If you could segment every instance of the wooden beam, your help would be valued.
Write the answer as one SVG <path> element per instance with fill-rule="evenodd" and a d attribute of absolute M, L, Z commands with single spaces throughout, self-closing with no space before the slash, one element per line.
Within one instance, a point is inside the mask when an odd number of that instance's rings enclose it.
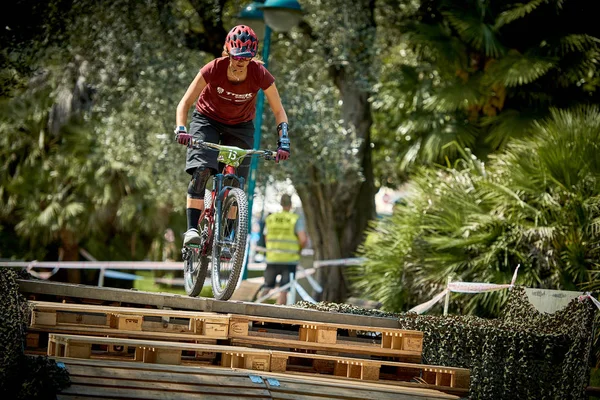
<path fill-rule="evenodd" d="M 94 299 L 100 301 L 156 306 L 160 308 L 167 307 L 177 310 L 189 310 L 279 318 L 352 325 L 357 325 L 386 328 L 399 328 L 398 319 L 329 312 L 277 305 L 264 304 L 234 301 L 221 301 L 209 298 L 195 298 L 173 294 L 148 292 L 124 289 L 71 284 L 56 282 L 29 280 L 17 280 L 22 294 L 26 296 L 37 295 L 84 299 Z"/>

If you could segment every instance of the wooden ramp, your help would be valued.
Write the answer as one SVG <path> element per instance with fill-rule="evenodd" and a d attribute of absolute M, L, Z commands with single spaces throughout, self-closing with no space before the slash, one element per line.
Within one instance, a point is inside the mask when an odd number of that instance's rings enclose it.
<path fill-rule="evenodd" d="M 225 302 L 211 299 L 44 282 L 19 281 L 21 291 L 27 298 L 33 313 L 28 329 L 26 353 L 43 354 L 65 361 L 70 372 L 74 371 L 74 386 L 63 393 L 61 399 L 123 399 L 222 398 L 341 399 L 468 398 L 470 381 L 469 369 L 421 364 L 424 337 L 422 332 L 400 328 L 398 321 L 393 319 L 233 301 Z"/>
<path fill-rule="evenodd" d="M 120 359 L 140 363 L 150 363 L 176 365 L 196 363 L 194 353 L 204 358 L 201 362 L 233 369 L 241 368 L 253 371 L 289 373 L 294 372 L 302 372 L 311 378 L 324 375 L 366 381 L 393 381 L 418 382 L 440 390 L 468 393 L 469 383 L 469 371 L 465 369 L 439 366 L 376 360 L 369 360 L 351 357 L 332 356 L 308 353 L 286 352 L 234 346 L 173 342 L 56 334 L 50 334 L 48 349 L 48 356 L 74 358 L 93 359 L 113 357 L 108 350 L 112 346 L 118 345 L 128 350 Z M 212 355 L 212 359 L 206 360 L 208 354 Z M 192 353 L 186 359 L 185 352 Z"/>
<path fill-rule="evenodd" d="M 253 371 L 231 370 L 211 367 L 181 366 L 133 363 L 120 361 L 98 360 L 86 360 L 57 357 L 56 361 L 63 364 L 70 374 L 72 385 L 58 395 L 58 400 L 73 400 L 124 399 L 147 400 L 179 399 L 183 400 L 220 399 L 303 399 L 314 400 L 337 399 L 361 400 L 366 399 L 389 400 L 416 400 L 459 399 L 455 396 L 424 388 L 393 386 L 318 377 L 309 380 L 304 377 Z"/>

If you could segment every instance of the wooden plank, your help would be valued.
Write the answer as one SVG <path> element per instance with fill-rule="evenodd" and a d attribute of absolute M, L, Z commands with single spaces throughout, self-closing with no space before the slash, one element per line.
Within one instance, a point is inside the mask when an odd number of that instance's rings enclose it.
<path fill-rule="evenodd" d="M 402 361 L 421 362 L 422 357 L 421 352 L 409 351 L 393 349 L 386 349 L 376 346 L 360 346 L 344 344 L 327 344 L 312 342 L 302 342 L 297 340 L 289 339 L 262 337 L 247 336 L 242 338 L 235 338 L 231 339 L 232 344 L 243 345 L 253 345 L 268 346 L 278 348 L 333 351 L 332 352 L 383 356 L 402 358 Z"/>
<path fill-rule="evenodd" d="M 94 326 L 108 326 L 107 318 L 105 314 L 95 313 L 73 312 L 63 312 L 59 310 L 54 312 L 56 313 L 56 325 L 67 324 L 85 325 Z M 38 324 L 43 326 L 44 324 L 40 322 L 36 324 Z M 49 313 L 53 310 L 48 310 Z M 36 323 L 32 323 L 34 326 Z"/>
<path fill-rule="evenodd" d="M 87 326 L 69 325 L 57 325 L 52 327 L 44 326 L 30 326 L 28 330 L 35 332 L 60 333 L 82 335 L 104 335 L 112 337 L 135 338 L 161 340 L 170 340 L 197 341 L 201 343 L 215 343 L 219 339 L 227 339 L 224 337 L 214 337 L 200 336 L 196 335 L 192 332 L 186 333 L 169 332 L 155 331 L 120 331 L 110 328 L 91 327 Z M 144 326 L 148 323 L 144 322 Z"/>
<path fill-rule="evenodd" d="M 364 380 L 384 380 L 380 372 L 381 367 L 385 365 L 396 367 L 402 367 L 406 369 L 411 369 L 415 371 L 422 371 L 424 380 L 429 384 L 434 385 L 438 388 L 469 388 L 469 370 L 460 368 L 437 366 L 380 360 L 372 360 L 317 354 L 297 353 L 276 351 L 272 350 L 271 355 L 272 359 L 282 359 L 289 360 L 292 358 L 301 358 L 315 360 L 327 360 L 334 363 L 333 375 Z M 285 366 L 285 370 L 278 368 L 276 372 L 286 372 L 290 366 L 288 361 Z M 404 379 L 409 380 L 420 375 L 417 372 Z M 460 374 L 460 379 L 453 379 L 452 375 Z M 402 376 L 396 374 L 395 379 L 402 379 Z M 322 370 L 318 372 L 326 372 Z"/>
<path fill-rule="evenodd" d="M 299 353 L 255 349 L 246 347 L 151 341 L 84 336 L 49 334 L 49 355 L 89 357 L 89 354 L 70 351 L 71 346 L 82 348 L 89 347 L 93 344 L 118 344 L 136 348 L 135 361 L 142 362 L 176 364 L 180 363 L 182 350 L 189 350 L 217 352 L 222 354 L 222 367 L 250 369 L 260 371 L 286 372 L 294 367 L 290 361 L 294 359 L 308 359 L 312 364 L 316 360 L 326 360 L 333 363 L 333 371 L 316 370 L 317 373 L 332 373 L 336 376 L 352 378 L 362 380 L 384 380 L 380 372 L 382 366 L 386 365 L 398 368 L 404 368 L 401 374 L 396 374 L 393 378 L 409 381 L 422 374 L 421 378 L 430 384 L 440 388 L 450 388 L 457 384 L 464 385 L 468 388 L 468 370 L 464 369 L 378 360 L 372 360 L 319 354 Z M 451 377 L 460 371 L 462 378 L 458 380 Z M 62 345 L 66 349 L 63 354 Z"/>
<path fill-rule="evenodd" d="M 301 348 L 329 350 L 335 348 L 351 353 L 357 351 L 361 353 L 405 357 L 402 361 L 420 361 L 423 347 L 423 333 L 419 331 L 362 326 L 316 322 L 298 320 L 251 316 L 230 315 L 230 335 L 233 339 L 238 338 L 244 338 L 249 340 L 253 337 L 261 337 L 254 343 L 266 342 L 283 347 L 294 347 L 281 344 L 292 344 L 295 340 Z M 290 336 L 285 339 L 281 333 L 272 334 L 273 329 L 265 327 L 266 324 L 286 325 L 297 330 L 296 339 Z M 354 333 L 355 339 L 350 341 L 348 336 L 342 336 L 339 331 L 346 331 Z M 358 338 L 356 334 L 358 332 L 372 336 L 367 338 Z M 369 348 L 368 353 L 360 347 Z M 255 330 L 248 328 L 251 323 Z"/>
<path fill-rule="evenodd" d="M 148 383 L 143 390 L 114 387 L 91 386 L 85 385 L 73 385 L 64 390 L 60 394 L 61 398 L 67 398 L 66 395 L 86 396 L 90 398 L 102 397 L 123 399 L 158 400 L 171 400 L 175 398 L 179 400 L 209 400 L 213 399 L 230 400 L 232 396 L 228 395 L 192 393 L 178 393 L 174 394 L 173 392 L 157 390 L 154 389 L 152 383 Z M 240 396 L 237 398 L 267 399 L 271 399 L 271 396 L 250 396 Z"/>
<path fill-rule="evenodd" d="M 190 375 L 189 378 L 195 378 L 196 382 L 200 381 L 200 384 L 183 384 L 172 381 L 173 377 L 167 373 L 161 377 L 168 382 L 163 382 L 155 378 L 151 380 L 151 389 L 177 392 L 177 399 L 180 393 L 187 393 L 191 392 L 205 395 L 209 394 L 234 396 L 238 398 L 263 396 L 267 397 L 270 393 L 273 398 L 286 398 L 329 399 L 333 398 L 354 399 L 376 398 L 383 400 L 418 398 L 418 399 L 429 398 L 456 398 L 445 396 L 438 396 L 432 397 L 430 392 L 423 392 L 417 389 L 413 390 L 401 389 L 403 391 L 382 391 L 374 392 L 373 389 L 345 388 L 332 384 L 325 384 L 312 382 L 298 382 L 279 380 L 280 386 L 262 385 L 256 385 L 255 389 L 243 387 L 216 385 L 212 387 L 202 386 L 211 380 L 203 379 L 201 375 Z M 121 377 L 112 379 L 86 376 L 80 376 L 68 366 L 73 384 L 83 386 L 90 385 L 108 387 L 117 387 L 121 389 L 148 389 L 148 376 L 133 375 L 136 380 L 128 380 Z M 106 367 L 88 367 L 88 371 L 93 375 L 94 370 L 100 370 L 105 373 Z M 250 382 L 250 378 L 245 377 L 246 381 Z"/>
<path fill-rule="evenodd" d="M 92 345 L 120 345 L 135 349 L 135 356 L 133 360 L 138 362 L 149 363 L 180 364 L 183 351 L 223 353 L 223 359 L 229 358 L 237 361 L 231 363 L 230 367 L 263 370 L 268 370 L 270 366 L 270 350 L 264 350 L 241 347 L 220 345 L 211 345 L 192 343 L 143 340 L 119 338 L 111 338 L 90 336 L 55 334 L 49 334 L 48 356 L 61 356 L 81 358 L 90 358 L 91 354 L 90 350 Z"/>
<path fill-rule="evenodd" d="M 29 300 L 28 302 L 34 309 L 47 312 L 65 311 L 87 313 L 101 313 L 99 314 L 114 313 L 137 315 L 141 314 L 145 316 L 154 316 L 158 317 L 167 316 L 182 318 L 203 318 L 218 317 L 221 315 L 213 312 L 189 311 L 183 310 L 161 309 L 138 307 L 130 307 L 112 306 L 96 305 L 58 302 Z"/>
<path fill-rule="evenodd" d="M 183 311 L 175 310 L 106 306 L 68 303 L 29 301 L 29 303 L 34 310 L 31 322 L 31 328 L 48 331 L 58 327 L 75 326 L 86 328 L 93 327 L 123 331 L 148 331 L 169 333 L 176 332 L 183 334 L 187 333 L 191 336 L 201 336 L 227 340 L 229 327 L 229 316 L 212 313 Z M 186 324 L 175 324 L 150 321 L 145 318 L 156 317 L 180 320 Z"/>
<path fill-rule="evenodd" d="M 116 398 L 102 397 L 96 397 L 98 396 L 91 397 L 83 395 L 84 396 L 78 395 L 73 395 L 69 394 L 59 393 L 56 398 L 58 400 L 121 400 Z"/>
<path fill-rule="evenodd" d="M 366 390 L 359 388 L 346 388 L 330 385 L 324 385 L 308 381 L 304 382 L 294 382 L 278 381 L 280 386 L 276 386 L 270 385 L 267 380 L 267 387 L 271 392 L 273 397 L 276 398 L 284 394 L 293 394 L 298 398 L 306 396 L 322 396 L 328 398 L 333 397 L 347 399 L 355 399 L 360 400 L 369 398 L 373 395 L 373 391 Z M 377 400 L 394 400 L 398 399 L 398 393 L 391 393 L 377 392 Z"/>
<path fill-rule="evenodd" d="M 329 323 L 376 327 L 399 328 L 399 321 L 392 317 L 388 318 L 351 314 L 338 313 L 267 304 L 235 301 L 221 301 L 213 299 L 199 297 L 195 298 L 167 293 L 160 293 L 137 291 L 126 289 L 100 287 L 49 281 L 17 279 L 20 291 L 25 296 L 35 296 L 39 295 L 52 296 L 58 299 L 68 298 L 79 299 L 93 299 L 106 302 L 115 303 L 137 304 L 141 306 L 169 307 L 176 310 L 192 310 L 206 312 L 228 313 L 241 315 L 271 317 Z"/>
<path fill-rule="evenodd" d="M 262 282 L 254 282 L 247 280 L 241 280 L 239 287 L 235 290 L 233 294 L 230 298 L 230 300 L 235 301 L 252 301 L 262 286 Z"/>
<path fill-rule="evenodd" d="M 287 382 L 300 383 L 310 382 L 310 384 L 353 389 L 359 388 L 367 390 L 374 394 L 370 398 L 377 398 L 377 393 L 381 392 L 388 393 L 415 393 L 423 396 L 427 395 L 436 399 L 458 399 L 457 395 L 463 398 L 468 397 L 468 389 L 443 389 L 448 392 L 455 392 L 455 395 L 446 394 L 433 387 L 409 382 L 387 381 L 370 382 L 341 377 L 335 377 L 294 372 L 278 373 L 260 371 L 260 376 L 264 378 L 271 377 L 276 378 L 282 385 Z M 60 358 L 53 358 L 58 362 L 62 362 L 69 368 L 73 366 L 90 367 L 101 366 L 103 370 L 120 371 L 125 374 L 136 374 L 145 372 L 154 373 L 175 374 L 173 379 L 174 383 L 179 380 L 181 376 L 189 376 L 213 379 L 218 384 L 222 378 L 225 382 L 236 383 L 232 380 L 242 377 L 248 381 L 249 371 L 226 369 L 215 366 L 195 366 L 147 364 L 108 360 L 72 359 Z"/>
<path fill-rule="evenodd" d="M 103 387 L 113 387 L 127 389 L 145 390 L 150 386 L 153 390 L 170 391 L 175 398 L 181 393 L 190 393 L 206 395 L 225 395 L 239 397 L 270 397 L 270 391 L 258 384 L 254 387 L 243 387 L 225 386 L 205 385 L 201 383 L 192 384 L 174 383 L 166 381 L 168 377 L 164 375 L 161 380 L 154 379 L 149 385 L 149 381 L 142 381 L 138 376 L 133 376 L 128 379 L 113 379 L 101 377 L 89 376 L 82 377 L 74 375 L 71 379 L 72 383 L 78 385 L 87 385 Z"/>
<path fill-rule="evenodd" d="M 38 348 L 39 346 L 39 333 L 29 332 L 28 332 L 26 336 L 26 347 L 31 348 Z"/>
<path fill-rule="evenodd" d="M 413 394 L 432 396 L 437 398 L 450 399 L 456 399 L 456 395 L 449 394 L 439 391 L 438 389 L 412 383 L 404 382 L 381 381 L 377 382 L 359 381 L 350 378 L 319 376 L 310 375 L 310 383 L 335 388 L 362 389 L 374 392 Z M 277 374 L 271 373 L 270 375 L 275 376 L 281 384 L 287 382 L 299 383 L 304 384 L 306 381 L 307 374 L 296 372 L 284 374 Z M 468 394 L 468 391 L 463 393 Z"/>
<path fill-rule="evenodd" d="M 138 371 L 156 371 L 169 373 L 174 372 L 186 374 L 200 374 L 213 376 L 216 380 L 220 376 L 227 377 L 239 376 L 240 372 L 235 370 L 225 369 L 217 366 L 181 365 L 142 364 L 138 363 L 134 363 L 127 361 L 99 359 L 75 359 L 59 357 L 50 357 L 58 362 L 62 362 L 66 365 L 93 366 L 101 365 L 107 367 L 117 367 L 124 370 L 137 372 Z M 244 372 L 247 376 L 248 371 Z"/>
<path fill-rule="evenodd" d="M 196 343 L 173 342 L 146 340 L 119 338 L 112 338 L 93 336 L 72 335 L 62 334 L 51 334 L 49 336 L 49 340 L 59 343 L 63 343 L 74 342 L 84 344 L 123 345 L 133 347 L 146 347 L 177 350 L 190 350 L 218 352 L 238 352 L 248 354 L 265 354 L 265 350 L 242 347 L 219 345 L 211 345 Z"/>
<path fill-rule="evenodd" d="M 265 384 L 258 384 L 254 383 L 246 376 L 242 377 L 237 373 L 233 375 L 217 375 L 213 373 L 206 373 L 206 369 L 198 370 L 194 371 L 189 368 L 186 369 L 186 373 L 164 369 L 160 370 L 147 370 L 107 365 L 103 362 L 92 365 L 82 365 L 67 363 L 66 367 L 71 377 L 77 377 L 94 376 L 99 378 L 114 379 L 132 379 L 134 376 L 136 380 L 147 381 L 157 381 L 166 379 L 170 382 L 174 383 L 189 384 L 199 384 L 207 386 L 212 386 L 246 388 L 266 388 Z"/>
<path fill-rule="evenodd" d="M 143 316 L 141 315 L 130 314 L 120 313 L 117 309 L 116 313 L 111 313 L 107 315 L 110 321 L 109 324 L 110 328 L 114 329 L 132 331 L 142 331 Z"/>
<path fill-rule="evenodd" d="M 52 326 L 56 325 L 57 321 L 57 317 L 56 312 L 50 311 L 45 311 L 33 310 L 31 317 L 31 325 L 45 325 Z"/>
<path fill-rule="evenodd" d="M 422 337 L 423 335 L 422 331 L 410 330 L 406 330 L 398 328 L 392 328 L 376 326 L 372 326 L 367 324 L 363 325 L 359 325 L 343 323 L 329 322 L 323 322 L 299 319 L 282 318 L 274 317 L 250 315 L 246 315 L 230 314 L 231 320 L 239 321 L 246 320 L 251 322 L 285 324 L 319 328 L 348 330 L 352 331 L 388 333 L 391 334 L 408 334 L 415 335 L 415 337 Z M 335 315 L 335 313 L 331 313 L 330 314 Z"/>

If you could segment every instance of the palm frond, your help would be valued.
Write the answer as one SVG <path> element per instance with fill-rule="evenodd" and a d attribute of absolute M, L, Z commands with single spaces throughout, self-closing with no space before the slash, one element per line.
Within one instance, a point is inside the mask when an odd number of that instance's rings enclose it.
<path fill-rule="evenodd" d="M 557 83 L 562 86 L 567 88 L 573 85 L 579 86 L 583 83 L 592 81 L 597 76 L 598 68 L 598 61 L 600 58 L 600 48 L 591 48 L 583 52 L 579 52 L 567 55 L 561 60 L 560 73 L 557 78 Z"/>
<path fill-rule="evenodd" d="M 597 47 L 600 43 L 600 39 L 596 37 L 586 34 L 571 34 L 560 38 L 559 43 L 559 49 L 562 55 L 572 52 L 577 52 L 575 51 L 583 52 L 587 51 L 590 47 Z"/>
<path fill-rule="evenodd" d="M 66 219 L 72 219 L 77 218 L 83 214 L 85 210 L 85 206 L 83 203 L 79 202 L 71 202 L 64 207 L 62 211 Z"/>
<path fill-rule="evenodd" d="M 514 138 L 522 138 L 530 134 L 537 116 L 510 109 L 508 109 L 495 116 L 482 118 L 481 125 L 489 129 L 487 133 L 485 141 L 491 145 L 493 149 L 503 149 L 509 141 Z"/>
<path fill-rule="evenodd" d="M 471 14 L 467 14 L 451 11 L 447 11 L 442 13 L 456 30 L 461 38 L 467 43 L 476 49 L 484 52 L 487 57 L 497 58 L 504 54 L 506 50 L 497 36 L 496 28 L 487 24 L 478 17 Z"/>
<path fill-rule="evenodd" d="M 494 26 L 497 29 L 516 20 L 523 18 L 538 8 L 542 3 L 548 3 L 548 0 L 534 0 L 527 3 L 518 3 L 512 8 L 501 13 L 498 17 Z"/>
<path fill-rule="evenodd" d="M 53 201 L 39 213 L 38 217 L 36 222 L 38 226 L 51 226 L 57 223 L 62 207 L 60 203 L 56 201 Z"/>
<path fill-rule="evenodd" d="M 465 109 L 470 106 L 476 105 L 480 103 L 480 94 L 478 88 L 478 83 L 475 79 L 466 84 L 458 80 L 455 80 L 436 92 L 423 103 L 426 110 L 437 111 L 441 113 L 449 113 L 454 112 L 460 109 Z"/>
<path fill-rule="evenodd" d="M 508 87 L 513 87 L 525 85 L 533 82 L 543 76 L 556 65 L 556 58 L 543 57 L 531 54 L 521 54 L 513 52 L 490 65 L 484 80 L 491 84 L 498 83 Z"/>
<path fill-rule="evenodd" d="M 406 33 L 404 37 L 411 45 L 415 47 L 416 54 L 422 58 L 435 60 L 437 67 L 448 69 L 449 73 L 454 73 L 456 69 L 465 67 L 467 64 L 466 50 L 464 44 L 456 37 L 450 35 L 447 28 L 440 24 L 435 25 L 416 23 L 411 23 L 406 26 Z"/>

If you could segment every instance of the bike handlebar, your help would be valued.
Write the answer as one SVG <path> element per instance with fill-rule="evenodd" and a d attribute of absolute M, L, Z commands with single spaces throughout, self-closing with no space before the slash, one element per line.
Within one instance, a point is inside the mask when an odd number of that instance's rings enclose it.
<path fill-rule="evenodd" d="M 258 150 L 250 149 L 242 149 L 238 147 L 234 146 L 229 146 L 221 145 L 197 139 L 193 139 L 187 146 L 187 147 L 195 149 L 206 148 L 219 151 L 224 150 L 233 150 L 239 153 L 243 153 L 243 157 L 250 155 L 255 155 L 263 158 L 266 160 L 275 160 L 275 154 L 272 150 L 256 149 Z"/>

